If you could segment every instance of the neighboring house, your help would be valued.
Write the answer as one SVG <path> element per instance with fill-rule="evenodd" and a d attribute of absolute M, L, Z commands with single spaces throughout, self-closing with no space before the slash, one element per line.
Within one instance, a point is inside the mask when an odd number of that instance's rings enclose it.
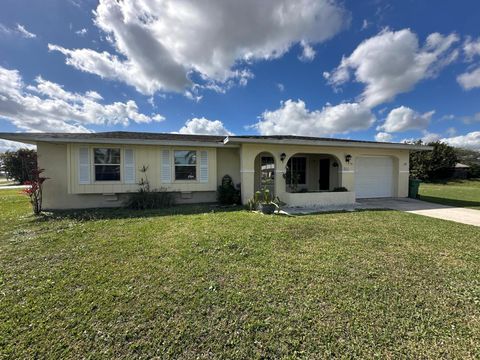
<path fill-rule="evenodd" d="M 468 177 L 468 173 L 470 168 L 468 165 L 460 163 L 456 163 L 453 169 L 453 172 L 452 177 L 455 178 L 461 179 L 465 179 Z"/>
<path fill-rule="evenodd" d="M 152 188 L 162 188 L 175 193 L 176 203 L 215 202 L 217 188 L 223 176 L 229 174 L 241 188 L 242 202 L 246 203 L 259 188 L 268 188 L 285 203 L 294 206 L 340 206 L 353 204 L 356 198 L 383 197 L 406 197 L 408 193 L 409 165 L 409 151 L 414 150 L 431 150 L 431 147 L 410 144 L 388 143 L 294 136 L 217 136 L 122 132 L 100 133 L 0 133 L 0 138 L 37 145 L 39 167 L 45 169 L 45 175 L 50 179 L 44 183 L 44 208 L 51 209 L 106 207 L 120 206 L 129 192 L 137 191 L 142 174 L 139 170 L 143 165 L 149 166 L 147 174 Z M 347 192 L 331 192 L 338 187 L 347 188 Z"/>

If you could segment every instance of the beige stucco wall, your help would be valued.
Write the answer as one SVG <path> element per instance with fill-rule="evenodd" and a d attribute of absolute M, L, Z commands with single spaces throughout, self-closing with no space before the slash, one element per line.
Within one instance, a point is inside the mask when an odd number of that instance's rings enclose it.
<path fill-rule="evenodd" d="M 236 185 L 241 182 L 240 171 L 240 157 L 239 148 L 217 148 L 217 184 L 221 184 L 222 177 L 226 175 L 231 176 L 234 184 Z"/>
<path fill-rule="evenodd" d="M 409 160 L 409 150 L 405 149 L 385 149 L 353 147 L 340 147 L 285 145 L 281 144 L 260 144 L 249 143 L 241 145 L 240 158 L 240 170 L 242 182 L 242 201 L 246 202 L 254 196 L 255 185 L 258 181 L 255 169 L 255 160 L 257 155 L 263 152 L 271 153 L 274 156 L 276 165 L 275 188 L 275 193 L 282 200 L 286 193 L 285 180 L 283 176 L 288 159 L 295 154 L 329 154 L 335 156 L 339 162 L 339 186 L 344 186 L 350 191 L 355 191 L 355 158 L 363 156 L 392 156 L 394 165 L 394 195 L 398 197 L 408 197 Z M 346 163 L 345 157 L 348 154 L 352 156 L 350 163 Z M 279 157 L 282 153 L 286 153 L 286 159 L 282 162 Z"/>
<path fill-rule="evenodd" d="M 37 143 L 39 167 L 45 169 L 45 175 L 50 179 L 44 183 L 44 209 L 53 209 L 85 208 L 100 207 L 121 207 L 126 198 L 126 193 L 137 191 L 139 187 L 138 183 L 142 175 L 139 169 L 142 165 L 149 165 L 147 175 L 152 188 L 164 188 L 168 191 L 173 192 L 177 203 L 215 202 L 217 182 L 216 148 L 167 147 L 155 146 L 131 146 L 107 145 L 71 144 Z M 95 183 L 92 176 L 92 183 L 84 185 L 79 184 L 78 177 L 78 149 L 85 146 L 94 147 L 101 147 L 130 148 L 134 149 L 135 165 L 137 170 L 136 179 L 137 184 L 126 184 L 121 181 L 117 182 Z M 191 149 L 208 151 L 208 182 L 202 184 L 198 181 L 174 181 L 172 175 L 172 183 L 165 184 L 160 181 L 161 151 L 166 148 L 170 150 Z M 93 159 L 91 163 L 93 175 Z M 123 165 L 120 170 L 123 172 Z"/>
<path fill-rule="evenodd" d="M 350 208 L 355 202 L 355 192 L 320 192 L 298 193 L 290 193 L 286 192 L 283 196 L 282 201 L 286 202 L 290 206 L 297 206 L 320 207 L 324 208 L 327 207 L 336 208 L 341 207 Z"/>

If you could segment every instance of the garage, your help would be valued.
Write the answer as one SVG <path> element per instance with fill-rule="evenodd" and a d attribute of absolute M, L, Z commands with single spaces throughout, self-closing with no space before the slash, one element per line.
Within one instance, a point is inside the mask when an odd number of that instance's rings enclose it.
<path fill-rule="evenodd" d="M 379 157 L 372 157 L 358 157 L 355 162 L 355 190 L 357 198 L 369 198 L 390 197 L 394 197 L 393 168 L 393 158 L 385 156 Z"/>

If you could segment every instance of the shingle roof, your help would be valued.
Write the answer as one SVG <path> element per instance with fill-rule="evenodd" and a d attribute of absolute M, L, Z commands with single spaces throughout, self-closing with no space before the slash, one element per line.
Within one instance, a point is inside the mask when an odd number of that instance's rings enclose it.
<path fill-rule="evenodd" d="M 197 135 L 164 133 L 133 132 L 116 131 L 114 132 L 81 133 L 17 133 L 23 137 L 29 137 L 33 139 L 39 139 L 43 138 L 48 139 L 83 139 L 87 140 L 104 139 L 118 139 L 141 140 L 155 140 L 188 141 L 211 142 L 222 142 L 226 136 Z M 16 133 L 8 133 L 10 135 Z M 1 138 L 2 133 L 0 133 Z"/>
<path fill-rule="evenodd" d="M 314 137 L 303 136 L 289 135 L 258 135 L 260 136 L 254 135 L 242 135 L 238 136 L 231 136 L 230 139 L 259 139 L 266 140 L 270 139 L 275 140 L 296 140 L 319 141 L 343 142 L 365 143 L 380 143 L 375 141 L 359 140 L 344 139 L 338 138 Z M 397 143 L 381 142 L 388 144 L 399 144 Z"/>
<path fill-rule="evenodd" d="M 273 143 L 307 145 L 340 146 L 338 145 L 351 147 L 356 146 L 373 147 L 399 148 L 414 150 L 432 150 L 427 146 L 411 144 L 389 143 L 384 143 L 372 141 L 328 138 L 288 135 L 246 135 L 234 136 L 212 135 L 193 135 L 187 134 L 134 132 L 117 131 L 113 132 L 81 133 L 0 133 L 0 138 L 34 144 L 41 142 L 61 142 L 65 143 L 72 142 L 112 143 L 139 144 L 194 144 L 198 143 L 202 146 L 213 147 L 232 146 L 246 142 Z"/>

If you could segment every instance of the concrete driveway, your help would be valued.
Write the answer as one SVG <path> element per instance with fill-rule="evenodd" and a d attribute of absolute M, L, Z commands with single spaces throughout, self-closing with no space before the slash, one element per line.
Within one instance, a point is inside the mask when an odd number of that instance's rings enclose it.
<path fill-rule="evenodd" d="M 472 225 L 480 227 L 480 210 L 471 209 L 458 207 L 454 207 L 407 198 L 378 198 L 374 199 L 357 199 L 358 206 L 355 208 L 366 209 L 390 209 L 397 210 L 420 215 Z"/>

